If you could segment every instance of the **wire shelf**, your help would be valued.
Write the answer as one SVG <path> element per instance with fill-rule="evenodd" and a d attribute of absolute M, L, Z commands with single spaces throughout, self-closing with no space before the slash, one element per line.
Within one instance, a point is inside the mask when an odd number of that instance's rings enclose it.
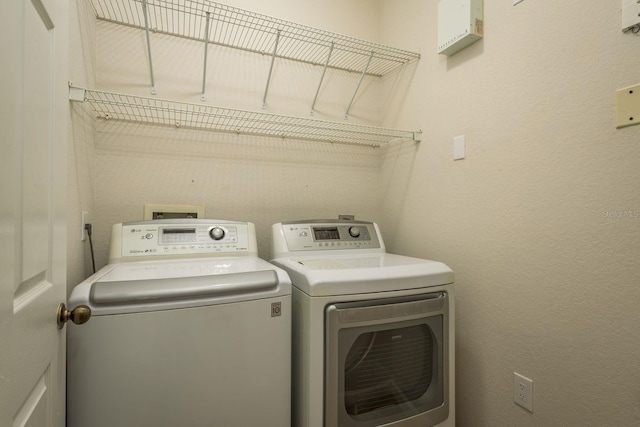
<path fill-rule="evenodd" d="M 147 5 L 148 19 L 148 28 L 153 31 L 208 42 L 215 44 L 263 54 L 272 54 L 277 43 L 276 57 L 299 61 L 316 65 L 324 65 L 330 57 L 327 67 L 352 72 L 362 72 L 366 70 L 366 75 L 381 76 L 401 65 L 420 58 L 419 54 L 283 20 L 206 0 L 91 0 L 98 19 L 117 23 L 138 28 L 145 29 L 144 1 Z"/>
<path fill-rule="evenodd" d="M 205 105 L 193 104 L 167 100 L 70 87 L 70 100 L 88 102 L 99 118 L 110 120 L 121 120 L 172 126 L 211 130 L 234 133 L 337 143 L 378 147 L 392 141 L 401 139 L 419 141 L 420 132 L 393 129 L 285 116 Z"/>

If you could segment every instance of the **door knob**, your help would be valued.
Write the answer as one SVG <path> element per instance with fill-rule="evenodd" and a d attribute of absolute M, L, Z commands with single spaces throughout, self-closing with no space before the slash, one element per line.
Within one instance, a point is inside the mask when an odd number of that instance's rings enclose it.
<path fill-rule="evenodd" d="M 90 319 L 91 315 L 91 310 L 88 306 L 84 305 L 80 305 L 75 308 L 76 309 L 70 310 L 67 309 L 64 303 L 60 303 L 57 310 L 57 321 L 58 329 L 62 329 L 68 320 L 70 320 L 74 323 L 80 325 L 86 323 Z"/>

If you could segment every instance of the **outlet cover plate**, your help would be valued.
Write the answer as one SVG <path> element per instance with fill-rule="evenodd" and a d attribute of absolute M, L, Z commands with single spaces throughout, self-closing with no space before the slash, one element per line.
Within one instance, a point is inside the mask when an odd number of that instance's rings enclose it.
<path fill-rule="evenodd" d="M 523 407 L 533 413 L 533 381 L 515 372 L 514 373 L 514 402 L 519 405 Z"/>

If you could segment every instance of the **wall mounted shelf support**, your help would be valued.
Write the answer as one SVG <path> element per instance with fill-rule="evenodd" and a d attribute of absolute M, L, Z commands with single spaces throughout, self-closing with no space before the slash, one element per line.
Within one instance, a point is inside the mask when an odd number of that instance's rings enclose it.
<path fill-rule="evenodd" d="M 348 115 L 354 101 L 357 93 L 360 87 L 369 67 L 371 63 L 371 61 L 374 55 L 374 51 L 371 51 L 366 65 L 362 73 L 360 78 L 353 95 L 346 110 L 344 117 L 346 120 L 348 117 Z"/>
<path fill-rule="evenodd" d="M 313 115 L 315 107 L 315 106 L 324 77 L 334 48 L 335 43 L 333 41 L 330 46 L 326 61 L 324 65 L 322 74 L 311 106 L 311 115 Z"/>
<path fill-rule="evenodd" d="M 206 101 L 206 80 L 207 64 L 208 44 L 209 36 L 210 16 L 210 12 L 206 12 L 206 21 L 204 41 L 204 58 L 203 75 L 202 90 L 201 97 L 201 101 Z"/>
<path fill-rule="evenodd" d="M 145 29 L 149 63 L 151 86 L 151 94 L 155 95 L 157 92 L 155 87 L 153 67 L 152 60 L 151 48 L 149 32 L 149 22 L 148 13 L 147 0 L 142 0 L 142 4 L 144 16 Z"/>
<path fill-rule="evenodd" d="M 262 109 L 266 108 L 266 100 L 271 79 L 273 69 L 277 52 L 277 51 L 281 33 L 279 29 L 276 34 L 276 36 L 272 56 L 268 75 L 262 103 Z"/>

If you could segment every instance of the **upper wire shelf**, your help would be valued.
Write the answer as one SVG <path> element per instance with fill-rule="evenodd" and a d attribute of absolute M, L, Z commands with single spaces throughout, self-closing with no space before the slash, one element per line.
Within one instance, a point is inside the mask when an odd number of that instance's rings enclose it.
<path fill-rule="evenodd" d="M 382 76 L 399 66 L 420 58 L 419 54 L 283 20 L 206 0 L 91 0 L 98 19 L 172 35 L 263 54 L 270 54 L 274 49 L 274 44 L 278 45 L 276 57 L 304 62 L 352 72 L 361 72 L 365 69 L 367 75 Z M 144 3 L 147 7 L 148 21 L 145 26 Z"/>
<path fill-rule="evenodd" d="M 278 115 L 219 107 L 209 105 L 195 104 L 94 90 L 70 87 L 70 100 L 88 102 L 99 118 L 121 120 L 172 126 L 211 130 L 234 133 L 337 143 L 378 147 L 392 141 L 402 139 L 420 141 L 421 132 L 417 132 L 353 124 Z"/>

